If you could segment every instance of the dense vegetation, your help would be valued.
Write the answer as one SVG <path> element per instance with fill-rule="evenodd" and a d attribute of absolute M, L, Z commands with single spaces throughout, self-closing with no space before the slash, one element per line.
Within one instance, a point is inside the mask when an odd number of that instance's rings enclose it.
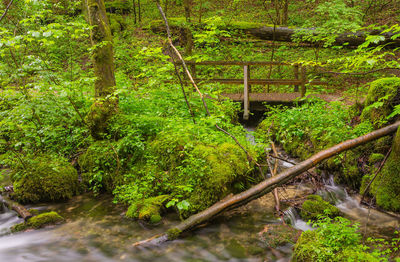
<path fill-rule="evenodd" d="M 242 87 L 206 82 L 199 86 L 206 99 L 207 109 L 199 97 L 187 83 L 180 67 L 175 68 L 172 61 L 178 58 L 167 44 L 164 25 L 153 0 L 136 1 L 110 0 L 104 2 L 108 18 L 98 25 L 94 11 L 104 1 L 27 0 L 10 2 L 0 1 L 0 47 L 0 161 L 2 186 L 13 185 L 13 198 L 22 203 L 61 201 L 85 192 L 112 193 L 115 202 L 126 206 L 126 217 L 158 223 L 165 212 L 176 211 L 182 219 L 207 208 L 230 194 L 245 190 L 263 179 L 259 166 L 266 174 L 265 160 L 270 141 L 277 141 L 287 153 L 302 159 L 345 140 L 360 136 L 395 121 L 400 113 L 400 80 L 399 47 L 390 45 L 400 37 L 399 15 L 395 12 L 400 8 L 400 1 L 292 1 L 288 0 L 256 1 L 245 0 L 225 1 L 164 0 L 161 4 L 171 24 L 173 42 L 186 60 L 203 61 L 270 61 L 298 63 L 307 68 L 307 78 L 322 80 L 330 85 L 307 85 L 307 94 L 334 94 L 341 101 L 327 102 L 314 98 L 302 98 L 289 106 L 265 105 L 265 119 L 258 127 L 255 145 L 246 139 L 246 131 L 239 121 L 241 105 L 225 98 L 220 94 L 241 92 Z M 400 212 L 400 139 L 399 131 L 395 138 L 385 138 L 339 155 L 323 163 L 319 168 L 333 172 L 337 181 L 362 194 L 371 182 L 368 194 L 380 208 Z M 386 255 L 361 244 L 356 228 L 340 218 L 334 223 L 328 218 L 316 223 L 318 230 L 304 233 L 295 247 L 297 261 L 328 261 L 334 252 L 339 252 L 338 261 L 346 257 L 371 261 Z M 304 219 L 318 221 L 320 212 L 333 217 L 340 215 L 338 210 L 317 195 L 304 202 Z M 263 26 L 272 27 L 286 26 L 296 30 L 290 42 L 267 41 L 259 39 L 250 31 Z M 195 74 L 201 79 L 242 77 L 241 67 L 199 66 Z M 278 79 L 293 78 L 292 66 L 252 67 L 252 77 Z M 337 45 L 339 35 L 356 33 L 362 34 L 362 44 L 348 48 L 348 43 Z M 252 86 L 254 92 L 292 92 L 293 86 Z M 336 231 L 344 231 L 345 239 L 332 246 Z M 390 148 L 391 153 L 380 173 L 380 166 Z M 22 227 L 39 227 L 33 222 Z M 377 171 L 381 175 L 372 180 Z M 182 87 L 177 77 L 184 80 Z M 321 248 L 310 252 L 316 246 Z"/>

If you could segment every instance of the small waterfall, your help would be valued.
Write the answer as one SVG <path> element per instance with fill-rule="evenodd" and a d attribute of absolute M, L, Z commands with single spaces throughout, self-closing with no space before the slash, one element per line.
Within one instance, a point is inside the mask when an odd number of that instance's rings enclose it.
<path fill-rule="evenodd" d="M 342 187 L 335 184 L 334 179 L 332 175 L 331 174 L 328 178 L 323 180 L 326 187 L 322 190 L 320 190 L 316 193 L 319 195 L 325 200 L 329 202 L 334 205 L 339 204 L 345 201 L 348 201 L 350 198 L 345 188 Z"/>
<path fill-rule="evenodd" d="M 299 215 L 294 207 L 291 207 L 284 211 L 284 219 L 286 223 L 291 225 L 295 228 L 303 231 L 312 230 L 314 229 L 303 220 L 301 220 Z"/>

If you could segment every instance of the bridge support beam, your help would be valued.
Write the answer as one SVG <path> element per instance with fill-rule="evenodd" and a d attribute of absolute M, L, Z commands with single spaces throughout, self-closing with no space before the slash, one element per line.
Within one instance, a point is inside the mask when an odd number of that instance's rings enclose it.
<path fill-rule="evenodd" d="M 244 108 L 243 119 L 246 120 L 250 119 L 249 118 L 250 112 L 250 99 L 251 87 L 249 83 L 250 77 L 250 66 L 248 65 L 244 65 L 244 100 L 243 98 Z"/>

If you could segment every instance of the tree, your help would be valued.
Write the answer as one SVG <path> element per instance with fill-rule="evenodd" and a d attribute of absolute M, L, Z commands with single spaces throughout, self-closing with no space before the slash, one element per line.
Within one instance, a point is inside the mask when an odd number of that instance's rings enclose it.
<path fill-rule="evenodd" d="M 104 0 L 85 0 L 87 11 L 87 17 L 89 22 L 92 27 L 90 37 L 93 49 L 92 57 L 94 64 L 94 70 L 96 78 L 95 85 L 95 100 L 87 117 L 88 123 L 92 136 L 96 139 L 101 139 L 107 132 L 108 121 L 118 110 L 118 97 L 114 94 L 116 89 L 116 84 L 114 72 L 113 50 L 112 43 L 112 37 L 108 19 L 106 13 Z"/>

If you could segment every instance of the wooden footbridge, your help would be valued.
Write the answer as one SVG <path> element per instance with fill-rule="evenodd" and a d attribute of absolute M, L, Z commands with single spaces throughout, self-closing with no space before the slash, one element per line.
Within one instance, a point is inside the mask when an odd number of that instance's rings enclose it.
<path fill-rule="evenodd" d="M 300 97 L 305 97 L 307 85 L 327 85 L 327 83 L 319 80 L 308 80 L 307 77 L 306 67 L 296 63 L 275 62 L 267 61 L 263 62 L 229 61 L 204 61 L 200 62 L 190 61 L 186 61 L 186 63 L 189 67 L 192 75 L 196 83 L 217 83 L 235 85 L 243 85 L 243 93 L 223 94 L 221 95 L 238 102 L 243 102 L 243 106 L 244 110 L 243 119 L 248 121 L 250 113 L 250 102 L 265 102 L 282 103 L 292 102 Z M 196 70 L 196 66 L 241 66 L 243 69 L 243 78 L 239 79 L 216 78 L 210 79 L 205 79 L 197 78 Z M 287 66 L 292 67 L 294 79 L 252 79 L 250 73 L 250 68 L 256 66 Z M 287 93 L 272 93 L 268 92 L 262 93 L 252 93 L 251 88 L 252 85 L 293 86 L 293 92 Z M 337 99 L 337 96 L 316 94 L 314 96 L 319 97 L 327 101 L 332 101 Z"/>

